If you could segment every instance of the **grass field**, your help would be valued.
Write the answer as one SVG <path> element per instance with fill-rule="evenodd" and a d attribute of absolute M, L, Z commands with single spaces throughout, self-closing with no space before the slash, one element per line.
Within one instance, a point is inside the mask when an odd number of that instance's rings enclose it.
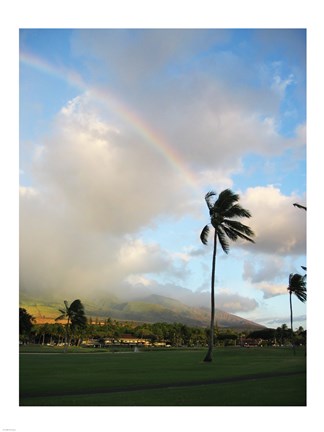
<path fill-rule="evenodd" d="M 134 352 L 114 352 L 74 349 L 65 354 L 56 348 L 45 347 L 36 349 L 22 347 L 20 356 L 20 406 L 27 406 L 306 406 L 306 359 L 304 350 L 299 349 L 295 357 L 291 349 L 259 348 L 216 348 L 214 354 L 214 361 L 210 363 L 203 363 L 205 350 L 162 350 Z"/>

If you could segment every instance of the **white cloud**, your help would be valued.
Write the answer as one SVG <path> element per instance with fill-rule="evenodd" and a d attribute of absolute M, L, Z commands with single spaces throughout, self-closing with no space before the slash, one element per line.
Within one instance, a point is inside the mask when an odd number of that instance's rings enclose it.
<path fill-rule="evenodd" d="M 242 156 L 248 152 L 263 155 L 278 155 L 286 148 L 291 146 L 292 142 L 282 137 L 278 132 L 275 117 L 278 113 L 275 109 L 270 110 L 263 106 L 263 100 L 256 100 L 252 102 L 256 97 L 253 90 L 241 94 L 236 90 L 219 82 L 213 77 L 198 77 L 193 82 L 181 83 L 177 82 L 171 83 L 170 88 L 164 90 L 163 94 L 157 94 L 155 99 L 150 102 L 146 100 L 148 120 L 158 129 L 164 130 L 169 143 L 176 147 L 188 164 L 201 171 L 206 176 L 212 172 L 216 174 L 215 179 L 225 177 L 227 185 L 230 181 L 228 176 L 232 173 L 240 171 L 242 167 Z M 158 99 L 160 104 L 155 104 Z M 162 115 L 159 113 L 162 107 Z"/>
<path fill-rule="evenodd" d="M 69 209 L 59 205 L 57 198 L 53 201 L 47 193 L 30 188 L 22 187 L 20 193 L 20 282 L 22 290 L 43 297 L 58 297 L 66 294 L 85 296 L 89 298 L 113 294 L 124 297 L 127 293 L 127 287 L 133 286 L 132 295 L 139 296 L 145 287 L 149 285 L 149 280 L 146 274 L 155 274 L 168 275 L 168 279 L 181 279 L 186 275 L 185 268 L 186 263 L 154 242 L 144 242 L 139 236 L 108 232 L 99 232 L 95 229 L 81 229 L 76 220 L 66 213 Z"/>
<path fill-rule="evenodd" d="M 273 80 L 272 89 L 282 97 L 285 95 L 286 90 L 288 86 L 293 84 L 295 83 L 295 79 L 292 73 L 285 79 L 281 78 L 280 74 L 275 74 L 273 78 Z"/>
<path fill-rule="evenodd" d="M 296 202 L 304 202 L 304 197 L 300 197 L 294 194 L 287 196 L 282 194 L 279 189 L 273 186 L 261 187 L 249 188 L 242 196 L 241 202 L 244 207 L 250 210 L 252 216 L 248 224 L 252 228 L 255 233 L 255 237 L 254 254 L 259 252 L 279 255 L 302 255 L 306 253 L 306 212 L 297 211 L 293 204 Z"/>
<path fill-rule="evenodd" d="M 217 308 L 218 308 L 227 312 L 232 313 L 248 312 L 253 310 L 257 308 L 258 304 L 256 300 L 252 298 L 245 297 L 237 293 L 224 292 L 220 292 L 217 296 Z"/>
<path fill-rule="evenodd" d="M 162 215 L 180 216 L 187 211 L 191 198 L 186 184 L 178 181 L 178 174 L 164 158 L 135 135 L 116 132 L 112 126 L 98 117 L 88 104 L 89 96 L 78 96 L 60 111 L 50 134 L 44 139 L 41 147 L 37 147 L 32 166 L 34 187 L 21 187 L 20 196 L 20 275 L 22 288 L 40 293 L 117 291 L 127 278 L 148 273 L 166 273 L 171 278 L 183 278 L 186 261 L 162 249 L 155 241 L 145 243 L 136 233 Z"/>
<path fill-rule="evenodd" d="M 265 281 L 281 279 L 283 277 L 287 275 L 287 265 L 284 258 L 281 256 L 276 256 L 264 254 L 258 254 L 257 258 L 253 260 L 247 258 L 244 263 L 244 267 L 243 278 L 249 281 L 254 284 L 259 283 Z"/>
<path fill-rule="evenodd" d="M 146 278 L 142 276 L 132 277 L 127 280 L 129 286 L 123 285 L 123 294 L 125 298 L 132 299 L 147 296 L 153 293 L 163 296 L 174 298 L 187 305 L 194 307 L 203 307 L 209 309 L 210 307 L 210 292 L 202 290 L 193 291 L 177 284 L 167 283 L 163 284 L 159 283 L 152 279 Z M 257 300 L 226 290 L 222 290 L 216 294 L 216 307 L 221 310 L 231 313 L 243 313 L 255 310 L 258 306 Z"/>
<path fill-rule="evenodd" d="M 256 319 L 255 321 L 267 326 L 273 328 L 281 327 L 284 324 L 289 325 L 290 323 L 290 316 L 288 315 L 282 315 L 284 316 L 265 317 L 261 319 Z M 299 325 L 305 328 L 306 319 L 306 315 L 296 315 L 298 316 L 294 316 L 294 329 L 298 329 Z"/>
<path fill-rule="evenodd" d="M 157 244 L 145 244 L 142 239 L 134 238 L 136 239 L 129 238 L 120 248 L 117 259 L 121 267 L 127 269 L 126 273 L 136 274 L 139 273 L 158 273 L 168 271 L 172 272 L 172 264 L 171 257 Z"/>
<path fill-rule="evenodd" d="M 42 154 L 35 159 L 33 169 L 34 178 L 60 205 L 65 207 L 66 215 L 85 228 L 122 234 L 135 231 L 149 222 L 158 214 L 169 213 L 183 212 L 183 198 L 187 196 L 186 185 L 178 182 L 178 174 L 158 153 L 135 135 L 116 133 L 114 128 L 97 117 L 92 111 L 88 112 L 85 98 L 77 97 L 58 118 L 55 125 L 55 132 L 45 140 Z"/>
<path fill-rule="evenodd" d="M 21 196 L 28 198 L 32 198 L 38 195 L 38 191 L 35 188 L 31 187 L 20 186 L 19 192 Z"/>
<path fill-rule="evenodd" d="M 201 188 L 204 187 L 206 188 L 207 186 L 215 188 L 222 190 L 227 188 L 231 188 L 233 184 L 233 180 L 230 177 L 232 169 L 231 171 L 230 169 L 226 172 L 224 172 L 220 169 L 216 170 L 209 169 L 200 171 L 198 175 L 197 174 L 199 184 Z"/>
<path fill-rule="evenodd" d="M 267 299 L 278 295 L 287 294 L 287 286 L 289 285 L 279 284 L 275 284 L 263 282 L 258 285 L 258 287 L 263 293 L 264 298 Z"/>

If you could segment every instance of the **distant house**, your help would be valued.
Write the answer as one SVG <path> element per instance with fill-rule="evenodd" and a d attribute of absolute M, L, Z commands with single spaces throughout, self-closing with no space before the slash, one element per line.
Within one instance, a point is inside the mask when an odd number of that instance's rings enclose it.
<path fill-rule="evenodd" d="M 87 339 L 82 342 L 81 346 L 86 347 L 96 347 L 120 345 L 129 346 L 146 346 L 151 345 L 150 339 L 137 338 L 130 334 L 124 334 L 117 338 L 94 339 L 93 338 Z"/>
<path fill-rule="evenodd" d="M 100 348 L 102 345 L 99 341 L 98 339 L 85 339 L 81 344 L 81 346 L 86 347 L 91 347 Z"/>
<path fill-rule="evenodd" d="M 165 342 L 154 342 L 153 344 L 154 346 L 163 347 L 167 346 L 167 343 Z"/>
<path fill-rule="evenodd" d="M 244 347 L 252 347 L 261 346 L 262 342 L 262 339 L 244 338 L 242 338 L 240 342 L 240 345 Z"/>
<path fill-rule="evenodd" d="M 148 339 L 141 338 L 137 338 L 134 336 L 130 334 L 123 334 L 119 339 L 118 337 L 118 342 L 125 345 L 142 345 L 146 346 L 151 344 L 150 340 Z"/>

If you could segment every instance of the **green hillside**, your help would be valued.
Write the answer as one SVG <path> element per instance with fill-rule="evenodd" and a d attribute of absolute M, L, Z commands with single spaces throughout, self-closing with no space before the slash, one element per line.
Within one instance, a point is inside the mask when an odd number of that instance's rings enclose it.
<path fill-rule="evenodd" d="M 119 320 L 124 320 L 146 322 L 164 322 L 171 323 L 178 322 L 192 326 L 208 326 L 210 321 L 210 314 L 209 309 L 190 307 L 177 300 L 171 298 L 158 295 L 152 295 L 135 301 L 119 301 L 116 298 L 95 300 L 81 299 L 85 307 L 86 315 L 93 318 L 104 319 L 108 318 Z M 20 299 L 20 307 L 24 307 L 29 313 L 35 317 L 37 321 L 46 321 L 46 319 L 55 319 L 59 314 L 58 309 L 63 307 L 63 302 L 46 301 L 34 298 L 29 298 L 24 294 Z M 218 310 L 216 310 L 216 318 L 217 326 L 221 328 L 246 329 L 252 330 L 263 328 L 263 326 L 226 312 Z"/>

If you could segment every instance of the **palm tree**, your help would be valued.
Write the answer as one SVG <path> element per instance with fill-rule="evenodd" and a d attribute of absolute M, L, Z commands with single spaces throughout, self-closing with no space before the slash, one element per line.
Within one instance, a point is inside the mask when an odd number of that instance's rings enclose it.
<path fill-rule="evenodd" d="M 293 321 L 292 298 L 292 294 L 295 294 L 298 299 L 302 302 L 304 303 L 307 299 L 306 286 L 306 275 L 303 276 L 297 273 L 293 274 L 292 272 L 289 276 L 289 285 L 287 289 L 289 293 L 290 305 L 290 312 L 291 330 L 291 334 L 294 353 L 295 354 L 296 354 L 295 349 L 294 339 L 293 326 Z"/>
<path fill-rule="evenodd" d="M 27 312 L 27 310 L 23 308 L 19 308 L 19 334 L 24 342 L 26 342 L 29 338 L 32 331 L 33 325 L 35 322 L 35 318 Z"/>
<path fill-rule="evenodd" d="M 211 288 L 211 316 L 209 338 L 208 351 L 204 361 L 208 362 L 212 361 L 212 354 L 214 334 L 215 306 L 214 292 L 215 282 L 215 272 L 217 245 L 218 240 L 226 255 L 229 251 L 229 244 L 228 239 L 236 241 L 240 238 L 248 241 L 254 243 L 251 237 L 254 236 L 253 231 L 247 226 L 234 219 L 245 217 L 250 219 L 251 215 L 249 211 L 241 207 L 238 203 L 239 199 L 239 195 L 234 193 L 229 188 L 220 193 L 217 200 L 215 202 L 216 193 L 212 190 L 205 195 L 205 200 L 209 210 L 210 220 L 210 224 L 207 224 L 203 229 L 200 236 L 202 243 L 206 245 L 208 240 L 208 236 L 210 231 L 209 225 L 211 224 L 214 229 L 214 239 L 212 263 Z"/>
<path fill-rule="evenodd" d="M 67 319 L 66 325 L 65 327 L 66 331 L 65 352 L 69 343 L 69 328 L 71 327 L 72 329 L 77 328 L 81 328 L 85 327 L 87 322 L 85 314 L 83 305 L 79 299 L 72 301 L 70 307 L 65 299 L 64 301 L 65 309 L 59 309 L 61 315 L 54 320 L 57 321 L 64 319 Z"/>

